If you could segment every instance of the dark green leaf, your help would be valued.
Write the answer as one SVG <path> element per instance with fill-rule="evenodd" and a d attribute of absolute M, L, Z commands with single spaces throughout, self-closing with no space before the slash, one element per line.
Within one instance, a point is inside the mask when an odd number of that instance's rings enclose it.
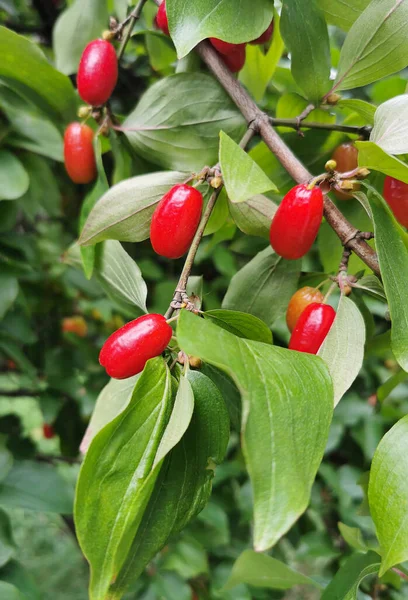
<path fill-rule="evenodd" d="M 0 200 L 13 200 L 19 198 L 27 191 L 29 184 L 29 176 L 22 163 L 14 154 L 7 150 L 0 150 Z"/>
<path fill-rule="evenodd" d="M 268 326 L 272 326 L 275 320 L 284 313 L 291 297 L 296 290 L 296 286 L 300 271 L 300 261 L 288 261 L 275 254 L 269 246 L 257 255 L 233 277 L 223 302 L 223 308 L 247 312 L 256 316 L 265 322 Z"/>
<path fill-rule="evenodd" d="M 12 558 L 16 551 L 16 546 L 12 534 L 12 530 L 10 520 L 7 513 L 4 510 L 0 509 L 0 568 L 2 567 Z"/>
<path fill-rule="evenodd" d="M 163 79 L 152 85 L 142 97 L 137 106 L 124 122 L 123 129 L 133 147 L 140 155 L 154 163 L 166 168 L 190 171 L 200 170 L 205 165 L 212 165 L 218 160 L 219 134 L 221 128 L 234 139 L 239 139 L 245 129 L 245 123 L 241 115 L 219 84 L 209 75 L 202 73 L 181 73 Z"/>
<path fill-rule="evenodd" d="M 4 274 L 0 274 L 0 319 L 2 319 L 13 304 L 17 297 L 19 289 L 18 281 L 15 277 L 6 273 L 2 273 Z"/>
<path fill-rule="evenodd" d="M 378 555 L 371 551 L 366 554 L 357 553 L 352 555 L 342 566 L 325 590 L 321 600 L 357 600 L 358 587 L 363 579 L 369 575 L 377 573 L 380 567 L 380 563 Z"/>
<path fill-rule="evenodd" d="M 18 204 L 33 221 L 38 213 L 45 213 L 52 217 L 61 217 L 61 194 L 53 171 L 46 159 L 33 153 L 29 153 L 23 156 L 23 164 L 30 178 L 29 187 L 26 193 L 19 199 Z"/>
<path fill-rule="evenodd" d="M 329 39 L 327 28 L 323 13 L 314 0 L 284 0 L 281 17 L 281 33 L 286 46 L 291 54 L 291 69 L 293 77 L 309 101 L 317 105 L 329 88 L 329 80 L 331 63 Z"/>
<path fill-rule="evenodd" d="M 244 454 L 253 489 L 254 499 L 254 547 L 260 552 L 274 545 L 304 511 L 309 501 L 310 490 L 326 444 L 333 407 L 333 398 L 330 378 L 322 361 L 311 355 L 296 353 L 269 345 L 239 338 L 209 322 L 183 310 L 178 321 L 177 336 L 180 346 L 186 353 L 195 355 L 225 371 L 233 378 L 241 392 L 243 405 L 242 441 Z M 298 482 L 294 488 L 290 483 L 294 481 Z"/>
<path fill-rule="evenodd" d="M 217 326 L 222 328 L 239 337 L 252 340 L 272 344 L 272 333 L 265 323 L 252 315 L 238 311 L 228 310 L 216 309 L 204 312 L 204 316 L 211 319 Z"/>

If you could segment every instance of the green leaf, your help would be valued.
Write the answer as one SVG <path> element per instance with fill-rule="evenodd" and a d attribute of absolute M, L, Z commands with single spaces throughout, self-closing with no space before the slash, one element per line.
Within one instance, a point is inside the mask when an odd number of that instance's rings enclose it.
<path fill-rule="evenodd" d="M 379 402 L 383 402 L 392 392 L 396 387 L 407 380 L 408 380 L 408 373 L 401 369 L 394 374 L 377 389 L 377 398 Z"/>
<path fill-rule="evenodd" d="M 17 507 L 40 512 L 54 512 L 64 514 L 71 514 L 73 501 L 71 490 L 54 466 L 27 460 L 16 462 L 6 477 L 0 484 L 0 506 L 16 508 Z"/>
<path fill-rule="evenodd" d="M 29 187 L 26 193 L 19 200 L 19 205 L 33 221 L 38 213 L 46 213 L 52 217 L 61 217 L 61 195 L 55 175 L 48 161 L 44 158 L 38 155 L 31 153 L 27 153 L 23 158 L 23 164 L 30 178 Z"/>
<path fill-rule="evenodd" d="M 271 327 L 278 317 L 285 313 L 289 301 L 296 289 L 297 283 L 300 272 L 300 261 L 290 261 L 283 259 L 274 253 L 270 246 L 259 253 L 233 277 L 222 304 L 223 308 L 251 313 L 259 318 Z"/>
<path fill-rule="evenodd" d="M 103 600 L 112 580 L 118 573 L 126 558 L 138 529 L 161 466 L 161 461 L 155 469 L 156 460 L 160 460 L 173 443 L 177 443 L 182 430 L 177 427 L 175 436 L 170 415 L 173 405 L 170 373 L 162 358 L 149 360 L 137 383 L 130 403 L 122 413 L 100 431 L 93 440 L 86 455 L 78 481 L 75 508 L 75 519 L 78 537 L 81 547 L 91 566 L 90 596 L 92 600 Z M 178 396 L 175 404 L 183 403 L 183 397 Z M 184 426 L 188 418 L 188 409 L 183 420 Z M 161 455 L 157 457 L 159 447 Z"/>
<path fill-rule="evenodd" d="M 408 415 L 396 423 L 384 436 L 376 449 L 371 466 L 368 494 L 371 515 L 375 524 L 377 536 L 380 544 L 382 558 L 380 572 L 380 577 L 393 566 L 408 559 L 408 523 L 405 499 L 408 492 L 408 483 L 406 475 L 408 467 Z"/>
<path fill-rule="evenodd" d="M 277 188 L 252 158 L 237 144 L 225 133 L 221 130 L 220 135 L 220 146 L 219 159 L 224 182 L 230 202 L 239 203 L 245 201 L 257 194 L 272 190 L 276 192 Z"/>
<path fill-rule="evenodd" d="M 365 340 L 366 336 L 364 320 L 355 303 L 347 297 L 341 296 L 335 320 L 326 338 L 318 352 L 319 356 L 325 361 L 332 378 L 334 390 L 334 405 L 336 406 L 345 393 L 349 389 L 356 378 L 363 364 Z"/>
<path fill-rule="evenodd" d="M 13 200 L 19 198 L 28 190 L 29 184 L 29 176 L 23 165 L 20 161 L 14 154 L 7 150 L 2 149 L 0 152 L 0 200 Z"/>
<path fill-rule="evenodd" d="M 0 66 L 0 77 L 6 78 L 14 87 L 15 83 L 19 88 L 24 89 L 28 88 L 41 105 L 52 112 L 55 117 L 55 112 L 68 120 L 74 116 L 76 104 L 74 90 L 69 78 L 54 69 L 36 44 L 4 27 L 0 27 L 0 54 L 2 58 Z"/>
<path fill-rule="evenodd" d="M 218 161 L 219 131 L 223 130 L 234 139 L 239 139 L 245 130 L 245 122 L 241 114 L 221 86 L 209 75 L 202 73 L 180 73 L 160 80 L 148 88 L 133 111 L 123 123 L 123 130 L 135 150 L 144 158 L 165 168 L 193 171 L 198 171 L 206 164 L 211 165 Z"/>
<path fill-rule="evenodd" d="M 359 151 L 358 158 L 359 166 L 363 166 L 378 171 L 407 183 L 408 183 L 408 166 L 397 158 L 388 154 L 373 142 L 369 141 L 357 141 L 355 144 Z"/>
<path fill-rule="evenodd" d="M 168 74 L 170 65 L 176 62 L 177 58 L 175 50 L 171 40 L 160 32 L 155 32 L 151 31 L 145 35 L 146 48 L 149 56 L 150 63 L 154 71 L 162 72 Z"/>
<path fill-rule="evenodd" d="M 4 510 L 0 509 L 0 568 L 4 566 L 16 553 L 16 546 L 12 534 L 12 529 L 9 517 L 7 513 Z"/>
<path fill-rule="evenodd" d="M 138 535 L 134 539 L 131 549 L 115 583 L 111 588 L 112 600 L 119 599 L 129 583 L 139 577 L 146 565 L 165 544 L 170 537 L 185 527 L 188 522 L 201 511 L 210 496 L 214 466 L 222 461 L 226 450 L 229 437 L 229 426 L 228 415 L 221 395 L 216 386 L 204 375 L 198 372 L 190 372 L 188 376 L 194 395 L 194 411 L 191 422 L 184 436 L 168 455 L 165 460 L 139 529 Z"/>
<path fill-rule="evenodd" d="M 91 418 L 80 447 L 81 452 L 85 454 L 93 439 L 101 429 L 119 415 L 126 407 L 131 400 L 136 383 L 141 374 L 122 380 L 111 379 L 107 385 L 101 391 L 96 402 Z"/>
<path fill-rule="evenodd" d="M 375 297 L 377 297 L 384 301 L 387 301 L 383 286 L 377 277 L 373 275 L 367 275 L 358 280 L 357 285 L 358 289 L 362 289 Z"/>
<path fill-rule="evenodd" d="M 408 152 L 408 141 L 407 143 L 408 127 L 407 123 L 408 115 L 408 94 L 397 96 L 379 106 L 375 114 L 374 126 L 370 136 L 370 141 L 375 143 L 386 152 L 392 154 L 402 154 Z"/>
<path fill-rule="evenodd" d="M 13 276 L 6 273 L 0 273 L 0 319 L 2 319 L 11 307 L 15 301 L 17 297 L 19 290 L 18 280 Z"/>
<path fill-rule="evenodd" d="M 404 370 L 408 372 L 408 304 L 406 300 L 406 292 L 408 285 L 408 250 L 399 232 L 399 228 L 393 216 L 385 203 L 377 193 L 371 193 L 370 200 L 374 223 L 374 230 L 379 263 L 385 291 L 388 301 L 392 327 L 391 332 L 391 346 L 396 359 Z"/>
<path fill-rule="evenodd" d="M 343 108 L 348 109 L 353 111 L 363 118 L 367 125 L 372 125 L 374 122 L 375 113 L 377 108 L 376 106 L 365 101 L 360 99 L 342 99 L 337 103 L 336 108 L 342 109 Z"/>
<path fill-rule="evenodd" d="M 178 58 L 185 56 L 201 41 L 210 37 L 215 37 L 233 43 L 247 42 L 258 38 L 268 28 L 273 16 L 273 3 L 269 0 L 243 0 L 238 8 L 233 0 L 199 0 L 191 4 L 187 11 L 184 0 L 168 0 L 166 5 L 171 36 L 177 50 Z"/>
<path fill-rule="evenodd" d="M 340 569 L 336 574 L 334 578 L 324 590 L 321 600 L 357 600 L 358 589 L 362 580 L 369 575 L 377 573 L 380 565 L 379 556 L 374 552 L 371 551 L 366 554 L 356 553 L 346 560 Z"/>
<path fill-rule="evenodd" d="M 363 538 L 361 530 L 357 527 L 350 527 L 343 523 L 339 522 L 338 525 L 339 530 L 342 536 L 348 545 L 357 550 L 361 552 L 366 553 L 369 549 L 366 544 Z"/>
<path fill-rule="evenodd" d="M 323 362 L 315 356 L 293 352 L 266 344 L 240 338 L 187 311 L 182 311 L 178 322 L 177 337 L 180 347 L 188 354 L 192 354 L 227 372 L 239 387 L 243 402 L 242 447 L 253 489 L 254 505 L 254 545 L 256 550 L 261 551 L 273 546 L 304 511 L 308 503 L 311 487 L 326 444 L 333 407 L 331 381 Z"/>
<path fill-rule="evenodd" d="M 244 202 L 236 203 L 228 202 L 229 211 L 235 223 L 240 230 L 248 235 L 252 235 L 262 237 L 269 240 L 269 235 L 272 219 L 277 209 L 276 204 L 266 197 L 262 195 L 257 195 Z"/>
<path fill-rule="evenodd" d="M 276 109 L 276 117 L 293 119 L 300 115 L 308 105 L 308 101 L 298 94 L 292 92 L 283 94 L 279 98 Z M 335 123 L 336 119 L 335 115 L 326 110 L 320 109 L 314 109 L 303 121 L 304 126 L 309 121 L 313 122 L 330 123 Z M 282 132 L 292 132 L 294 128 L 290 128 L 283 126 L 281 126 L 277 129 Z"/>
<path fill-rule="evenodd" d="M 248 44 L 246 47 L 246 57 L 245 64 L 239 75 L 239 79 L 245 86 L 257 102 L 261 101 L 267 88 L 268 84 L 272 79 L 282 55 L 284 48 L 283 41 L 280 32 L 280 19 L 279 15 L 275 10 L 274 17 L 274 27 L 272 39 L 269 49 L 265 54 L 260 46 Z"/>
<path fill-rule="evenodd" d="M 222 328 L 239 337 L 252 340 L 272 344 L 272 333 L 265 323 L 256 317 L 246 313 L 230 310 L 215 309 L 204 312 L 204 316 L 211 319 L 217 326 Z"/>
<path fill-rule="evenodd" d="M 356 20 L 369 4 L 371 0 L 317 0 L 319 7 L 324 11 L 326 19 L 329 24 L 335 25 L 346 31 L 348 31 Z"/>
<path fill-rule="evenodd" d="M 408 5 L 402 0 L 373 0 L 364 11 L 353 25 L 348 34 L 341 51 L 337 74 L 333 89 L 338 90 L 345 90 L 363 86 L 378 80 L 405 68 L 408 63 Z"/>
<path fill-rule="evenodd" d="M 14 560 L 10 560 L 7 564 L 0 572 L 1 581 L 16 587 L 22 596 L 18 596 L 18 600 L 42 600 L 42 596 L 31 574 L 18 562 Z"/>
<path fill-rule="evenodd" d="M 308 100 L 317 105 L 329 88 L 329 80 L 331 63 L 328 31 L 323 12 L 319 8 L 314 0 L 283 0 L 281 19 L 281 33 L 286 46 L 291 55 L 291 71 L 295 81 L 302 90 Z"/>
<path fill-rule="evenodd" d="M 99 200 L 91 211 L 84 225 L 79 241 L 81 245 L 91 245 L 103 240 L 112 239 L 123 241 L 143 241 L 149 237 L 151 217 L 159 200 L 173 186 L 183 181 L 186 177 L 185 173 L 175 172 L 159 172 L 134 177 L 121 182 L 109 189 Z"/>
<path fill-rule="evenodd" d="M 245 550 L 237 559 L 227 582 L 224 587 L 225 590 L 229 590 L 243 583 L 255 587 L 284 590 L 289 589 L 296 585 L 311 585 L 321 589 L 319 584 L 303 574 L 292 569 L 282 562 L 269 556 L 249 550 Z"/>
<path fill-rule="evenodd" d="M 109 13 L 106 1 L 102 2 L 99 0 L 75 0 L 60 16 L 55 25 L 53 32 L 53 43 L 56 59 L 56 66 L 60 72 L 70 75 L 77 72 L 79 62 L 83 51 L 88 42 L 101 37 L 103 31 L 109 27 Z"/>
<path fill-rule="evenodd" d="M 4 600 L 24 600 L 26 597 L 22 595 L 18 589 L 13 585 L 3 581 L 0 581 L 0 597 Z"/>
<path fill-rule="evenodd" d="M 94 146 L 97 169 L 97 180 L 91 191 L 87 195 L 83 201 L 81 208 L 79 220 L 79 232 L 80 234 L 91 211 L 97 202 L 109 189 L 109 185 L 104 168 L 102 156 L 102 145 L 100 136 L 99 135 L 94 138 Z M 81 247 L 80 250 L 85 276 L 89 279 L 91 278 L 95 264 L 96 248 L 93 246 L 89 247 Z"/>

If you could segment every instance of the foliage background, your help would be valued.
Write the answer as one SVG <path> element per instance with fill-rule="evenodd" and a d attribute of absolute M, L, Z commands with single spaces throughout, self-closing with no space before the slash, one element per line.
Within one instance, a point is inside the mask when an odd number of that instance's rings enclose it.
<path fill-rule="evenodd" d="M 0 206 L 0 479 L 0 581 L 14 583 L 26 599 L 85 600 L 88 572 L 72 532 L 70 510 L 78 467 L 74 460 L 98 393 L 108 379 L 97 363 L 98 350 L 106 337 L 130 317 L 122 305 L 107 298 L 98 280 L 87 280 L 81 271 L 64 261 L 64 253 L 77 236 L 80 206 L 92 188 L 71 184 L 61 162 L 63 119 L 50 119 L 4 78 L 0 80 L 0 196 L 5 196 Z M 364 295 L 366 326 L 377 337 L 367 344 L 365 365 L 354 385 L 336 410 L 324 459 L 317 478 L 308 510 L 277 546 L 273 556 L 326 584 L 351 551 L 338 527 L 339 521 L 360 529 L 373 540 L 374 528 L 365 506 L 364 478 L 381 437 L 408 409 L 408 382 L 391 354 L 386 337 L 390 326 L 386 303 Z M 249 546 L 252 510 L 250 491 L 236 432 L 232 434 L 226 462 L 217 470 L 212 499 L 201 515 L 166 547 L 126 597 L 143 600 L 192 598 L 192 589 L 201 597 L 241 600 L 271 598 L 316 598 L 320 593 L 301 586 L 286 592 L 257 589 L 242 585 L 229 592 L 219 592 L 239 554 Z M 164 75 L 196 68 L 196 59 L 190 57 L 177 63 L 171 41 L 144 29 L 150 27 L 155 8 L 149 5 L 126 53 L 112 104 L 115 114 L 129 114 L 144 91 Z M 265 239 L 243 235 L 226 216 L 226 204 L 214 221 L 214 237 L 206 237 L 199 251 L 196 272 L 204 276 L 204 308 L 219 308 L 232 276 L 253 256 L 268 245 Z M 59 69 L 71 75 L 70 55 L 76 66 L 75 53 L 56 20 L 66 7 L 63 2 L 22 2 L 6 0 L 0 2 L 0 19 L 9 29 L 26 34 L 41 45 L 49 59 L 54 60 L 52 31 Z M 183 263 L 156 257 L 148 242 L 123 245 L 138 264 L 149 287 L 148 308 L 150 312 L 165 312 Z M 284 55 L 265 93 L 255 89 L 264 108 L 286 118 L 295 116 L 304 108 Z M 287 131 L 284 136 L 314 173 L 319 173 L 331 152 L 346 137 L 341 133 L 308 131 L 304 140 Z M 314 280 L 310 274 L 336 270 L 341 250 L 327 226 L 322 227 L 317 246 L 304 262 L 302 285 Z M 130 160 L 125 148 L 119 146 L 104 154 L 104 166 L 111 182 L 156 169 L 140 157 Z M 406 91 L 408 72 L 404 71 L 357 90 L 354 96 L 378 104 Z M 408 587 L 399 577 L 387 575 L 387 589 L 377 588 L 381 598 L 408 599 Z M 82 317 L 89 328 L 84 338 L 62 331 L 62 319 L 75 315 Z M 361 229 L 367 228 L 367 219 L 360 204 L 341 205 L 344 213 Z M 330 27 L 333 66 L 337 63 L 345 32 Z M 252 154 L 276 182 L 276 164 L 266 161 L 259 146 Z M 275 342 L 284 345 L 289 337 L 282 318 L 273 327 Z M 111 11 L 123 17 L 127 2 L 106 3 L 106 15 Z M 52 423 L 59 437 L 43 440 L 42 423 Z M 365 125 L 363 117 L 344 109 L 344 117 L 349 124 Z M 92 32 L 85 34 L 97 36 L 107 23 L 102 10 Z M 370 584 L 364 584 L 360 598 L 371 598 Z M 385 384 L 395 374 L 397 386 L 389 392 Z M 351 272 L 357 272 L 362 264 L 353 256 Z M 313 121 L 328 119 L 327 113 L 313 114 Z M 53 460 L 60 453 L 74 463 Z M 250 84 L 250 70 L 241 76 Z M 109 149 L 109 140 L 104 140 L 104 151 Z M 89 0 L 90 14 L 97 14 Z"/>

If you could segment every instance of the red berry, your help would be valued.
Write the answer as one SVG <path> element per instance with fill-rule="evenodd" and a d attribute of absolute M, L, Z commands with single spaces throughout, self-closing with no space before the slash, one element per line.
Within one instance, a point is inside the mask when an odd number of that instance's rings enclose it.
<path fill-rule="evenodd" d="M 244 67 L 246 56 L 245 44 L 244 47 L 241 47 L 236 51 L 229 54 L 219 54 L 220 57 L 232 73 L 236 73 L 240 71 Z"/>
<path fill-rule="evenodd" d="M 208 38 L 213 46 L 219 53 L 227 56 L 231 54 L 239 52 L 242 54 L 242 50 L 245 49 L 246 43 L 239 44 L 235 44 L 223 41 L 217 38 Z"/>
<path fill-rule="evenodd" d="M 124 379 L 140 373 L 144 369 L 146 362 L 150 359 L 160 355 L 166 348 L 172 336 L 172 329 L 163 315 L 158 314 L 148 314 L 128 323 L 116 331 L 107 339 L 102 348 L 99 357 L 100 364 L 104 366 L 108 375 L 116 379 Z"/>
<path fill-rule="evenodd" d="M 293 331 L 289 344 L 289 349 L 312 354 L 316 354 L 326 337 L 332 325 L 336 315 L 335 311 L 330 305 L 319 303 L 312 303 L 307 306 L 300 316 Z"/>
<path fill-rule="evenodd" d="M 286 319 L 287 325 L 290 331 L 293 331 L 300 316 L 308 305 L 312 303 L 322 303 L 324 298 L 323 294 L 318 290 L 312 287 L 306 286 L 296 291 L 292 297 L 287 308 Z"/>
<path fill-rule="evenodd" d="M 354 170 L 358 167 L 358 150 L 353 142 L 348 142 L 337 147 L 332 156 L 332 158 L 337 164 L 336 170 L 341 173 L 343 173 Z M 334 190 L 336 197 L 341 200 L 348 200 L 353 198 L 352 194 L 345 192 Z M 357 183 L 354 188 L 356 191 L 361 188 Z"/>
<path fill-rule="evenodd" d="M 76 183 L 88 183 L 94 179 L 97 172 L 93 145 L 94 131 L 88 126 L 77 122 L 73 122 L 67 127 L 64 137 L 64 159 L 66 171 L 72 180 Z"/>
<path fill-rule="evenodd" d="M 118 77 L 118 62 L 115 50 L 113 46 L 110 42 L 99 39 L 91 42 L 87 45 L 81 57 L 77 77 L 77 82 L 78 92 L 82 100 L 93 106 L 98 106 L 106 103 L 109 99 L 116 85 Z"/>
<path fill-rule="evenodd" d="M 45 423 L 43 425 L 43 435 L 45 439 L 51 439 L 55 436 L 55 432 L 53 426 L 49 424 Z"/>
<path fill-rule="evenodd" d="M 253 45 L 261 45 L 265 44 L 269 42 L 272 36 L 274 28 L 274 21 L 272 20 L 270 24 L 263 34 L 258 38 L 250 42 Z"/>
<path fill-rule="evenodd" d="M 165 34 L 169 36 L 170 34 L 168 25 L 168 21 L 166 9 L 166 4 L 165 0 L 164 0 L 159 7 L 155 20 L 155 22 L 158 28 L 164 32 Z"/>
<path fill-rule="evenodd" d="M 153 248 L 157 254 L 173 259 L 179 258 L 185 254 L 190 246 L 200 221 L 203 203 L 203 198 L 201 193 L 196 189 L 185 184 L 178 184 L 165 194 L 159 203 L 154 212 L 152 219 L 150 233 L 150 238 Z"/>
<path fill-rule="evenodd" d="M 273 249 L 281 256 L 287 259 L 298 259 L 305 255 L 310 249 L 317 235 L 323 215 L 323 194 L 319 187 L 308 189 L 307 184 L 300 184 L 291 189 L 283 199 L 272 221 L 270 232 L 270 242 Z"/>
<path fill-rule="evenodd" d="M 408 227 L 408 184 L 389 176 L 386 176 L 384 183 L 383 195 L 387 203 L 391 209 L 397 221 L 404 227 Z"/>

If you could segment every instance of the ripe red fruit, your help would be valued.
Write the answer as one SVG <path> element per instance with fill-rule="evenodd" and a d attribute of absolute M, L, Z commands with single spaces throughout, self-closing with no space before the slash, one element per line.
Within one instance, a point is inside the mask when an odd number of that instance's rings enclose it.
<path fill-rule="evenodd" d="M 239 52 L 242 54 L 242 50 L 245 49 L 246 43 L 239 44 L 235 44 L 223 41 L 217 38 L 208 38 L 213 46 L 219 53 L 227 56 L 231 54 Z"/>
<path fill-rule="evenodd" d="M 244 66 L 246 58 L 246 50 L 245 45 L 237 50 L 229 54 L 223 54 L 219 53 L 219 55 L 222 60 L 226 65 L 232 73 L 236 73 L 240 71 Z"/>
<path fill-rule="evenodd" d="M 158 314 L 148 314 L 128 323 L 116 331 L 107 339 L 102 348 L 99 357 L 100 364 L 104 366 L 108 375 L 116 379 L 124 379 L 140 373 L 144 369 L 146 362 L 150 359 L 160 355 L 166 348 L 172 336 L 172 329 L 163 315 Z"/>
<path fill-rule="evenodd" d="M 358 167 L 358 150 L 352 141 L 347 143 L 344 143 L 337 147 L 332 156 L 332 158 L 337 164 L 336 170 L 341 173 L 343 173 L 354 170 Z M 353 199 L 353 195 L 349 193 L 336 190 L 334 190 L 336 197 L 341 200 Z M 357 183 L 354 189 L 357 191 L 360 187 Z"/>
<path fill-rule="evenodd" d="M 383 195 L 387 203 L 391 209 L 397 221 L 404 227 L 408 227 L 408 184 L 389 176 L 386 176 L 384 183 Z"/>
<path fill-rule="evenodd" d="M 165 194 L 159 203 L 154 212 L 152 219 L 150 233 L 150 238 L 153 248 L 157 254 L 173 259 L 179 258 L 185 254 L 190 246 L 200 221 L 203 203 L 203 198 L 201 193 L 196 189 L 185 184 L 178 184 Z"/>
<path fill-rule="evenodd" d="M 95 178 L 97 172 L 93 145 L 94 131 L 88 126 L 77 122 L 73 122 L 67 127 L 64 137 L 64 159 L 66 171 L 72 180 L 76 183 L 88 183 Z"/>
<path fill-rule="evenodd" d="M 253 45 L 261 45 L 265 44 L 269 42 L 272 36 L 274 28 L 274 21 L 272 20 L 269 26 L 262 35 L 258 38 L 250 42 Z"/>
<path fill-rule="evenodd" d="M 78 70 L 77 79 L 77 84 L 78 92 L 82 100 L 93 106 L 100 106 L 108 101 L 116 85 L 118 77 L 118 62 L 115 50 L 112 44 L 105 40 L 98 39 L 93 41 L 88 44 L 82 54 Z"/>
<path fill-rule="evenodd" d="M 166 9 L 166 5 L 165 0 L 164 0 L 159 7 L 157 14 L 155 18 L 155 22 L 158 28 L 163 31 L 166 35 L 170 35 L 169 31 L 167 14 Z"/>
<path fill-rule="evenodd" d="M 311 247 L 317 235 L 323 215 L 323 194 L 319 187 L 310 188 L 305 184 L 300 184 L 291 189 L 284 197 L 272 221 L 270 232 L 270 242 L 273 249 L 282 257 L 288 259 L 298 259 L 305 255 Z"/>
<path fill-rule="evenodd" d="M 319 303 L 312 303 L 307 306 L 300 316 L 293 331 L 289 344 L 289 349 L 312 354 L 316 354 L 326 337 L 332 325 L 336 315 L 335 311 L 330 305 Z"/>
<path fill-rule="evenodd" d="M 45 439 L 51 439 L 55 436 L 55 432 L 53 426 L 49 424 L 45 423 L 43 425 L 43 435 Z"/>
<path fill-rule="evenodd" d="M 287 326 L 292 333 L 300 316 L 308 305 L 315 303 L 322 303 L 324 299 L 323 293 L 319 292 L 321 291 L 309 286 L 298 289 L 290 300 L 287 310 L 286 317 Z"/>

